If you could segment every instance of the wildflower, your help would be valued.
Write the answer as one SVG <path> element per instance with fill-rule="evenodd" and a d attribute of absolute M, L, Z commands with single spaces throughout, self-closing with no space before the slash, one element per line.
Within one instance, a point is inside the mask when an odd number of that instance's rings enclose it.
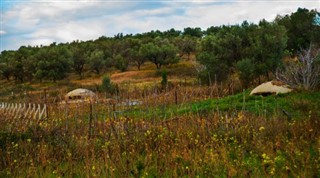
<path fill-rule="evenodd" d="M 273 175 L 274 175 L 275 171 L 275 168 L 273 166 L 270 170 L 270 174 Z"/>
<path fill-rule="evenodd" d="M 92 170 L 95 170 L 96 169 L 95 166 L 92 166 Z"/>
<path fill-rule="evenodd" d="M 262 125 L 259 129 L 259 131 L 261 131 L 265 130 L 265 129 Z"/>
<path fill-rule="evenodd" d="M 28 141 L 30 144 L 31 140 L 32 139 L 27 139 L 27 143 Z"/>

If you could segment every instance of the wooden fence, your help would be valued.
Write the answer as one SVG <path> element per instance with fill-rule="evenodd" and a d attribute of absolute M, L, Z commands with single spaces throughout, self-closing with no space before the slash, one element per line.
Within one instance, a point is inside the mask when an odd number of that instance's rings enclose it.
<path fill-rule="evenodd" d="M 21 118 L 38 119 L 38 120 L 47 118 L 47 108 L 45 104 L 42 106 L 39 104 L 34 104 L 10 103 L 0 103 L 0 112 L 2 117 L 8 118 L 12 118 L 16 119 Z"/>

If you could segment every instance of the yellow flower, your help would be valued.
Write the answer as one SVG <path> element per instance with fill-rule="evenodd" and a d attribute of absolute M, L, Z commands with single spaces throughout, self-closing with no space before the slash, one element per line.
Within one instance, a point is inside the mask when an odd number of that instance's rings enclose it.
<path fill-rule="evenodd" d="M 270 174 L 273 175 L 274 175 L 275 171 L 275 170 L 274 166 L 272 169 L 271 167 Z"/>
<path fill-rule="evenodd" d="M 261 131 L 265 130 L 265 129 L 262 125 L 259 129 L 259 131 Z"/>

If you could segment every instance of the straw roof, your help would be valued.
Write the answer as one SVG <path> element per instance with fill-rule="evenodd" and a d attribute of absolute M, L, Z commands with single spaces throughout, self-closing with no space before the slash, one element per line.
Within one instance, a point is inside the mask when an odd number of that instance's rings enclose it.
<path fill-rule="evenodd" d="M 78 96 L 80 96 L 84 98 L 95 98 L 97 97 L 95 93 L 90 90 L 81 88 L 80 88 L 73 90 L 66 94 L 65 96 L 66 98 L 70 98 Z"/>
<path fill-rule="evenodd" d="M 287 85 L 278 81 L 270 81 L 265 83 L 264 83 L 258 86 L 254 89 L 251 91 L 250 95 L 258 95 L 271 94 L 288 93 L 292 91 L 292 89 Z"/>

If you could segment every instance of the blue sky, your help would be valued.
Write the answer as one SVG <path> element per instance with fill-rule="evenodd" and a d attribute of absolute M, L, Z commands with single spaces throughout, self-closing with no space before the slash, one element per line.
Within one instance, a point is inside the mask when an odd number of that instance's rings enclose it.
<path fill-rule="evenodd" d="M 179 30 L 188 27 L 200 27 L 203 29 L 213 26 L 239 24 L 245 20 L 255 23 L 264 18 L 269 21 L 273 20 L 277 14 L 282 15 L 289 14 L 296 11 L 298 7 L 320 10 L 320 0 L 260 0 L 256 1 L 250 0 L 160 0 L 122 0 L 118 1 L 114 0 L 0 0 L 1 4 L 0 51 L 7 50 L 15 50 L 24 45 L 47 45 L 53 42 L 62 43 L 78 40 L 82 41 L 96 39 L 101 36 L 113 36 L 118 33 L 131 34 L 147 32 L 153 30 L 159 30 L 163 31 L 172 28 Z"/>

